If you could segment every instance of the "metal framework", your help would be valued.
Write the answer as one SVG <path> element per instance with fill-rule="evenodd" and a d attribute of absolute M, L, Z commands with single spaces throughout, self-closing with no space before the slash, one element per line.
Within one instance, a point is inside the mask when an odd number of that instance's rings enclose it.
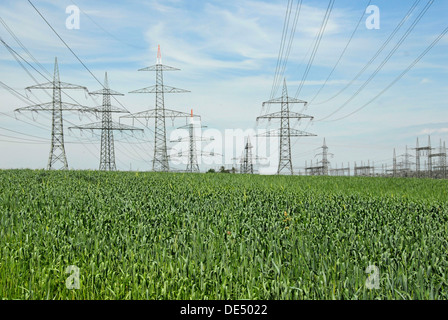
<path fill-rule="evenodd" d="M 341 168 L 338 168 L 337 165 L 337 163 L 335 168 L 330 170 L 330 174 L 333 176 L 350 176 L 350 167 L 348 163 L 347 167 L 344 167 L 344 165 L 342 162 Z"/>
<path fill-rule="evenodd" d="M 64 140 L 63 115 L 63 111 L 97 113 L 96 109 L 89 108 L 85 106 L 62 102 L 62 90 L 83 90 L 88 92 L 87 88 L 82 86 L 61 82 L 57 58 L 56 56 L 54 67 L 54 74 L 53 81 L 48 83 L 40 84 L 33 86 L 27 87 L 26 90 L 42 89 L 43 90 L 53 90 L 53 95 L 52 102 L 34 105 L 14 110 L 19 113 L 23 111 L 40 112 L 51 112 L 52 116 L 51 146 L 47 168 L 49 170 L 68 170 L 68 163 L 65 149 Z"/>
<path fill-rule="evenodd" d="M 416 152 L 416 171 L 417 177 L 428 176 L 430 176 L 432 169 L 431 163 L 432 163 L 431 159 L 431 155 L 433 148 L 431 148 L 431 144 L 430 135 L 428 138 L 428 146 L 424 147 L 419 147 L 419 139 L 417 138 L 416 148 L 414 149 Z M 427 160 L 424 172 L 422 174 L 421 169 L 421 157 L 426 155 L 427 156 Z"/>
<path fill-rule="evenodd" d="M 138 71 L 151 71 L 156 72 L 156 84 L 157 85 L 130 92 L 131 93 L 142 93 L 147 94 L 151 93 L 156 95 L 155 104 L 155 109 L 142 112 L 122 117 L 120 118 L 130 118 L 135 119 L 140 118 L 148 120 L 152 117 L 155 121 L 154 132 L 155 135 L 154 146 L 153 171 L 166 172 L 170 171 L 169 164 L 169 160 L 167 147 L 166 126 L 166 118 L 187 118 L 191 116 L 187 113 L 184 113 L 171 110 L 165 109 L 164 96 L 167 93 L 186 93 L 191 91 L 176 88 L 164 85 L 163 72 L 166 71 L 178 71 L 178 69 L 168 66 L 162 64 L 162 56 L 159 44 L 158 48 L 157 61 L 156 65 L 141 69 Z"/>
<path fill-rule="evenodd" d="M 447 157 L 446 146 L 445 142 L 440 141 L 440 144 L 439 151 L 440 152 L 431 154 L 431 162 L 433 158 L 434 159 L 438 158 L 438 162 L 436 160 L 432 166 L 433 170 L 433 176 L 437 178 L 441 178 L 446 179 L 447 177 Z"/>
<path fill-rule="evenodd" d="M 302 104 L 307 105 L 307 102 L 297 99 L 289 97 L 287 91 L 286 80 L 284 80 L 282 97 L 270 100 L 263 103 L 263 109 L 265 105 L 276 104 L 281 104 L 281 111 L 263 116 L 257 117 L 257 121 L 262 120 L 280 119 L 281 124 L 280 129 L 272 130 L 257 136 L 272 137 L 279 137 L 280 142 L 279 147 L 279 163 L 277 173 L 278 175 L 285 173 L 293 176 L 293 171 L 291 149 L 291 137 L 306 137 L 317 136 L 314 134 L 308 133 L 290 128 L 290 119 L 302 119 L 307 118 L 313 121 L 314 117 L 290 111 L 290 105 L 297 104 Z"/>
<path fill-rule="evenodd" d="M 178 157 L 187 156 L 188 160 L 186 170 L 186 172 L 195 173 L 199 173 L 200 171 L 198 161 L 197 142 L 213 141 L 213 138 L 207 138 L 195 136 L 195 129 L 207 128 L 207 127 L 194 122 L 195 117 L 201 118 L 193 114 L 193 110 L 191 110 L 190 123 L 177 129 L 187 129 L 189 134 L 187 138 L 180 138 L 176 140 L 172 140 L 171 142 L 188 142 L 189 144 L 187 153 L 181 152 L 183 151 L 178 152 Z M 201 151 L 199 156 L 212 156 L 217 155 L 213 153 L 207 154 Z"/>
<path fill-rule="evenodd" d="M 233 158 L 233 160 L 239 160 L 240 162 L 240 173 L 243 174 L 254 174 L 253 163 L 254 159 L 255 161 L 260 160 L 264 160 L 264 158 L 257 156 L 253 156 L 253 146 L 250 141 L 250 137 L 247 137 L 246 140 L 245 146 L 241 157 L 239 158 Z"/>
<path fill-rule="evenodd" d="M 354 168 L 354 175 L 357 176 L 366 176 L 370 177 L 375 176 L 375 169 L 374 164 L 373 162 L 371 167 L 370 162 L 369 160 L 367 165 L 364 165 L 364 163 L 361 163 L 361 166 L 357 166 L 356 162 L 355 161 Z"/>
<path fill-rule="evenodd" d="M 112 90 L 109 87 L 108 77 L 106 71 L 103 89 L 90 93 L 90 95 L 101 95 L 103 98 L 102 106 L 98 107 L 102 117 L 102 121 L 98 123 L 93 123 L 82 126 L 71 127 L 68 129 L 89 130 L 101 130 L 101 146 L 99 170 L 104 171 L 116 171 L 114 140 L 114 131 L 144 131 L 140 129 L 113 122 L 112 115 L 114 113 L 129 113 L 125 109 L 111 106 L 111 96 L 124 96 L 120 93 Z"/>
<path fill-rule="evenodd" d="M 311 163 L 311 167 L 307 167 L 307 165 L 305 165 L 305 171 L 308 176 L 308 174 L 315 175 L 323 175 L 328 176 L 330 172 L 330 163 L 328 159 L 329 156 L 334 156 L 334 155 L 328 152 L 328 148 L 326 144 L 326 140 L 324 137 L 323 146 L 320 148 L 323 150 L 322 153 L 316 154 L 316 157 L 320 155 L 322 156 L 322 160 L 317 162 L 319 165 L 313 167 Z"/>

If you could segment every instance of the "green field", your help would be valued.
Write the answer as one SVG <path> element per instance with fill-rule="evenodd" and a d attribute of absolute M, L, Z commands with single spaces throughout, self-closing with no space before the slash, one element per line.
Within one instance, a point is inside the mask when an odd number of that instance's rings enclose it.
<path fill-rule="evenodd" d="M 0 294 L 3 299 L 288 299 L 448 299 L 448 181 L 417 179 L 267 176 L 222 174 L 195 174 L 75 171 L 57 172 L 22 170 L 8 170 L 0 172 Z M 79 289 L 67 289 L 66 281 L 70 274 L 65 271 L 71 264 L 79 268 Z M 379 269 L 379 289 L 368 288 L 366 268 L 372 264 Z"/>

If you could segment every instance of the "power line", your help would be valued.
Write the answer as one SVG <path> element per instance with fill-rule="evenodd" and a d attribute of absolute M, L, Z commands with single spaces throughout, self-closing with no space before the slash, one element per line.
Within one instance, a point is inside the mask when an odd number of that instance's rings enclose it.
<path fill-rule="evenodd" d="M 327 10 L 322 23 L 321 27 L 317 36 L 313 50 L 308 63 L 301 81 L 296 93 L 295 98 L 297 98 L 300 94 L 306 79 L 308 75 L 313 63 L 319 47 L 324 33 L 330 16 L 333 9 L 334 4 L 335 0 L 330 0 L 328 5 Z"/>
<path fill-rule="evenodd" d="M 44 21 L 56 35 L 67 48 L 75 57 L 88 72 L 99 84 L 100 86 L 104 88 L 103 84 L 92 72 L 83 62 L 79 57 L 62 38 L 41 13 L 33 4 L 30 0 L 28 0 L 29 3 Z M 123 106 L 119 100 L 115 97 L 111 97 L 124 109 L 130 113 L 130 112 L 127 108 Z M 152 131 L 148 126 L 144 126 L 147 128 L 156 135 L 155 131 Z M 139 120 L 141 119 L 137 119 L 143 126 L 144 124 Z"/>
<path fill-rule="evenodd" d="M 58 37 L 66 46 L 75 56 L 81 63 L 89 72 L 90 74 L 94 76 L 94 77 L 98 82 L 98 80 L 93 74 L 79 58 L 67 44 L 51 26 L 48 22 L 34 5 L 29 1 L 30 3 L 33 7 L 39 14 L 51 29 L 55 32 Z M 30 64 L 22 57 L 16 52 L 14 51 L 17 55 L 21 57 L 25 62 L 37 72 L 41 74 L 45 79 L 46 77 L 39 72 L 35 67 Z M 115 100 L 124 108 L 121 104 L 116 98 Z M 67 95 L 68 96 L 74 101 L 77 103 L 71 96 Z M 80 142 L 81 140 L 75 136 Z M 87 150 L 91 153 L 92 153 L 88 148 Z M 24 49 L 28 52 L 29 52 L 26 48 Z M 37 61 L 35 58 L 33 59 Z M 65 91 L 64 94 L 66 94 Z"/>
<path fill-rule="evenodd" d="M 295 137 L 306 136 L 308 137 L 316 135 L 304 131 L 294 130 L 290 128 L 290 119 L 301 119 L 305 118 L 313 120 L 313 117 L 306 115 L 290 111 L 290 105 L 297 104 L 302 104 L 306 105 L 307 102 L 294 98 L 288 96 L 286 80 L 284 80 L 282 97 L 265 102 L 263 104 L 281 104 L 281 111 L 267 115 L 258 117 L 257 120 L 269 119 L 281 119 L 280 129 L 269 131 L 263 134 L 257 136 L 272 137 L 279 137 L 279 164 L 277 174 L 281 174 L 286 172 L 293 176 L 293 170 L 291 152 L 291 145 L 290 141 L 291 137 Z"/>
<path fill-rule="evenodd" d="M 11 30 L 4 20 L 0 17 L 0 21 L 5 28 L 8 32 L 14 39 L 19 45 L 28 55 L 47 75 L 51 77 L 51 75 L 43 66 L 31 53 L 23 44 L 13 31 L 14 30 Z"/>
<path fill-rule="evenodd" d="M 362 14 L 357 24 L 348 41 L 340 55 L 336 63 L 328 76 L 325 81 L 316 94 L 310 101 L 308 105 L 309 106 L 310 106 L 324 88 L 340 63 L 347 50 L 353 39 L 355 35 L 358 30 L 360 25 L 363 20 L 365 14 L 365 10 L 363 8 Z M 369 6 L 372 0 L 369 0 L 365 7 Z"/>
<path fill-rule="evenodd" d="M 400 22 L 395 28 L 386 40 L 372 57 L 367 63 L 357 74 L 349 83 L 334 95 L 328 99 L 314 104 L 312 105 L 319 105 L 324 104 L 332 100 L 337 97 L 354 83 L 372 64 L 387 46 L 396 34 L 401 28 L 411 15 L 421 0 L 416 0 L 407 13 Z"/>
<path fill-rule="evenodd" d="M 431 6 L 435 0 L 430 0 L 416 18 L 410 27 L 406 31 L 404 34 L 393 48 L 386 57 L 377 68 L 363 84 L 351 97 L 338 108 L 334 111 L 328 115 L 321 119 L 316 121 L 319 122 L 329 118 L 330 117 L 341 110 L 357 97 L 377 75 L 391 58 L 406 39 L 416 26 L 423 17 L 427 11 Z"/>
<path fill-rule="evenodd" d="M 138 49 L 145 49 L 145 48 L 138 46 L 133 45 L 123 41 L 115 36 L 100 25 L 88 14 L 83 10 L 81 6 L 77 5 L 73 0 L 71 0 L 72 3 L 78 7 L 83 14 L 84 15 L 93 23 L 100 29 L 108 35 L 115 40 L 124 44 L 130 47 Z"/>
<path fill-rule="evenodd" d="M 277 83 L 275 90 L 274 88 L 274 94 L 270 97 L 272 98 L 274 97 L 278 90 L 281 84 L 281 79 L 284 75 L 288 61 L 292 46 L 292 45 L 297 27 L 302 6 L 302 0 L 299 0 L 296 7 L 295 17 L 294 18 L 292 31 L 290 32 L 290 36 L 286 53 L 284 60 L 283 58 L 283 63 Z"/>
<path fill-rule="evenodd" d="M 382 95 L 400 80 L 427 54 L 448 32 L 448 26 L 431 44 L 422 54 L 397 77 L 384 89 L 378 94 L 361 107 L 343 117 L 329 121 L 327 122 L 332 122 L 341 120 L 346 118 L 360 111 L 372 103 Z"/>
<path fill-rule="evenodd" d="M 32 79 L 37 83 L 37 80 L 33 77 L 19 60 L 17 60 L 16 56 L 20 58 L 27 64 L 43 77 L 49 81 L 45 75 L 44 75 L 38 70 L 33 66 L 24 58 L 1 39 L 0 38 L 1 41 L 11 54 Z M 23 102 L 27 103 L 26 100 L 31 101 L 32 104 L 36 104 L 33 101 L 26 97 L 26 99 L 24 96 L 2 82 L 0 82 L 1 85 L 18 98 Z M 77 103 L 78 102 L 69 95 L 67 95 L 63 90 L 61 91 Z M 28 122 L 18 119 L 15 116 L 15 119 L 29 124 Z M 45 89 L 44 91 L 51 97 L 51 96 Z M 27 52 L 30 52 L 26 49 L 27 48 L 22 45 Z M 90 153 L 92 153 L 87 147 L 86 148 Z M 64 121 L 69 122 L 71 125 L 72 123 L 66 120 Z M 38 127 L 38 126 L 31 124 L 32 125 L 36 127 Z M 79 138 L 75 137 L 76 138 L 80 141 L 81 141 Z M 31 53 L 28 54 L 32 56 Z M 40 102 L 39 98 L 37 100 Z M 45 68 L 44 71 L 46 71 Z"/>
<path fill-rule="evenodd" d="M 284 20 L 283 28 L 280 46 L 278 55 L 276 68 L 275 72 L 274 79 L 271 91 L 270 98 L 271 100 L 274 96 L 274 91 L 276 87 L 279 80 L 280 67 L 284 49 L 285 45 L 285 41 L 287 36 L 289 23 L 293 1 L 294 0 L 288 0 L 287 8 Z"/>
<path fill-rule="evenodd" d="M 103 95 L 103 102 L 101 110 L 102 120 L 100 123 L 94 123 L 86 125 L 73 127 L 76 129 L 80 129 L 101 130 L 101 149 L 99 170 L 108 171 L 116 171 L 115 151 L 114 144 L 114 131 L 130 131 L 143 130 L 113 122 L 112 117 L 112 113 L 126 113 L 123 109 L 113 108 L 111 104 L 110 97 L 116 95 L 124 95 L 120 93 L 109 89 L 109 83 L 106 71 L 104 85 L 105 89 L 90 93 L 90 95 Z"/>

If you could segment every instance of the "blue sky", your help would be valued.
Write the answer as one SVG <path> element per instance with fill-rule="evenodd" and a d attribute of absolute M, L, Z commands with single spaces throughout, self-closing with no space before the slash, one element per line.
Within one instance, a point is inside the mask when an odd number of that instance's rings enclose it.
<path fill-rule="evenodd" d="M 155 74 L 136 70 L 155 64 L 158 44 L 162 49 L 163 63 L 182 70 L 165 74 L 165 84 L 192 91 L 186 94 L 167 95 L 165 99 L 166 108 L 187 112 L 193 108 L 209 131 L 224 136 L 225 130 L 275 129 L 278 123 L 256 125 L 256 117 L 262 113 L 262 102 L 270 98 L 288 0 L 270 1 L 137 1 L 34 0 L 34 4 L 95 75 L 102 80 L 107 70 L 112 89 L 127 94 L 119 100 L 132 113 L 154 108 L 154 96 L 131 94 L 127 92 L 154 85 Z M 447 26 L 448 2 L 435 1 L 414 29 L 379 73 L 359 95 L 327 121 L 321 121 L 351 98 L 385 58 L 429 1 L 422 0 L 389 44 L 362 76 L 336 98 L 322 104 L 343 88 L 367 63 L 413 5 L 414 0 L 387 1 L 373 0 L 372 4 L 380 9 L 381 26 L 380 30 L 368 30 L 365 25 L 366 14 L 344 56 L 327 84 L 305 111 L 295 106 L 292 111 L 303 112 L 316 118 L 312 124 L 304 121 L 292 127 L 314 133 L 318 137 L 293 139 L 293 164 L 297 170 L 314 157 L 325 138 L 333 156 L 332 164 L 374 161 L 377 166 L 392 162 L 393 149 L 397 147 L 397 154 L 404 153 L 405 146 L 414 147 L 417 136 L 426 143 L 429 132 L 434 146 L 438 147 L 440 139 L 447 140 L 448 130 L 447 106 L 448 96 L 448 36 L 444 37 L 418 64 L 387 92 L 360 111 L 348 117 L 343 118 L 376 96 L 420 55 Z M 7 0 L 0 3 L 0 16 L 38 61 L 52 73 L 54 58 L 58 56 L 62 81 L 83 85 L 91 91 L 98 90 L 100 86 L 59 40 L 27 1 Z M 40 114 L 34 123 L 31 114 L 21 114 L 16 121 L 12 110 L 27 105 L 2 88 L 0 107 L 0 168 L 45 168 L 50 146 L 51 121 L 48 114 Z M 336 0 L 322 41 L 299 98 L 306 101 L 312 100 L 331 71 L 365 9 L 368 1 Z M 294 96 L 300 84 L 313 45 L 329 2 L 304 0 L 285 74 L 290 96 Z M 150 170 L 153 149 L 151 129 L 145 129 L 145 135 L 127 136 L 116 135 L 117 165 L 120 170 L 134 169 Z M 94 169 L 98 167 L 100 135 L 66 130 L 67 154 L 70 167 L 76 169 Z M 0 49 L 0 81 L 24 94 L 24 88 L 36 84 L 2 45 Z M 67 6 L 75 4 L 81 9 L 79 30 L 66 29 Z M 235 145 L 223 142 L 226 165 L 231 165 L 231 159 L 240 155 L 244 137 L 242 133 Z M 0 37 L 19 53 L 32 62 L 1 24 Z M 67 114 L 65 127 L 92 122 L 97 119 Z M 94 101 L 81 92 L 69 92 L 74 99 L 84 105 L 93 106 L 101 100 Z M 175 138 L 179 134 L 173 130 L 185 124 L 182 119 L 167 123 L 169 137 Z M 48 101 L 44 92 L 34 92 L 33 101 Z M 47 81 L 33 70 L 28 69 L 39 82 Z M 201 165 L 202 169 L 220 166 L 215 163 Z M 269 112 L 280 111 L 273 105 Z M 173 165 L 182 170 L 184 164 Z M 40 137 L 35 139 L 19 133 Z"/>

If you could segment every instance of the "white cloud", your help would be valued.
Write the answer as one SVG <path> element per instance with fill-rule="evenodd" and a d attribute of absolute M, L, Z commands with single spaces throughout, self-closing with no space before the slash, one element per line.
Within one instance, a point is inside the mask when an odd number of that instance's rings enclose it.
<path fill-rule="evenodd" d="M 432 128 L 427 128 L 422 130 L 417 134 L 422 135 L 429 135 L 437 133 L 440 134 L 448 133 L 448 128 L 442 128 L 438 129 Z"/>

